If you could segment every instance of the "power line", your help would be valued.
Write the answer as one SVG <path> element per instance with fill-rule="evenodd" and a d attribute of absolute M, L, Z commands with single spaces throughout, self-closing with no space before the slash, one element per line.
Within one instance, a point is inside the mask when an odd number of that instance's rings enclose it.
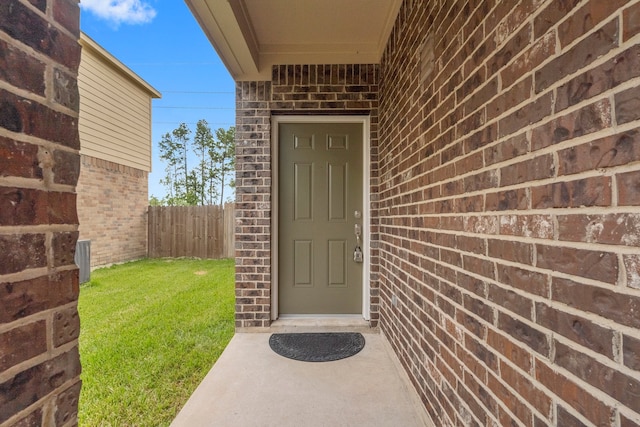
<path fill-rule="evenodd" d="M 180 106 L 155 106 L 152 108 L 165 109 L 186 109 L 207 110 L 235 110 L 235 108 L 231 107 L 202 107 Z"/>
<path fill-rule="evenodd" d="M 184 123 L 188 125 L 197 125 L 197 122 L 170 122 L 161 121 L 157 122 L 153 122 L 153 124 L 167 124 L 178 125 Z M 208 125 L 235 125 L 235 123 L 231 122 L 207 122 Z"/>
<path fill-rule="evenodd" d="M 161 90 L 160 92 L 164 94 L 164 93 L 185 94 L 235 94 L 235 92 L 231 91 L 173 91 Z"/>
<path fill-rule="evenodd" d="M 155 62 L 150 62 L 148 63 L 129 63 L 130 66 L 157 66 L 176 65 L 185 66 L 190 65 L 188 66 L 195 65 L 215 65 L 218 63 L 214 62 L 161 62 L 153 63 Z"/>

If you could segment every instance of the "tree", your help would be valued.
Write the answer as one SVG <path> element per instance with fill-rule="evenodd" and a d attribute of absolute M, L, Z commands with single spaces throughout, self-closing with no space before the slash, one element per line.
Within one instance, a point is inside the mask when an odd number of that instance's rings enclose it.
<path fill-rule="evenodd" d="M 181 123 L 178 128 L 174 129 L 171 133 L 166 133 L 162 138 L 159 144 L 160 152 L 160 159 L 167 161 L 166 172 L 166 177 L 160 182 L 169 188 L 169 194 L 167 199 L 168 205 L 180 205 L 189 204 L 189 200 L 193 198 L 190 185 L 187 155 L 189 146 L 189 136 L 191 132 L 185 123 Z"/>
<path fill-rule="evenodd" d="M 162 206 L 163 204 L 163 199 L 158 199 L 155 195 L 151 195 L 149 199 L 149 205 L 152 206 Z"/>
<path fill-rule="evenodd" d="M 233 179 L 226 180 L 228 176 L 235 168 L 235 127 L 231 126 L 228 130 L 219 127 L 216 131 L 216 136 L 210 156 L 215 165 L 213 169 L 214 173 L 212 177 L 212 183 L 217 180 L 219 182 L 220 194 L 219 205 L 222 206 L 224 202 L 224 189 L 227 184 L 233 187 L 235 183 Z"/>
<path fill-rule="evenodd" d="M 198 120 L 193 142 L 190 141 L 191 131 L 185 123 L 181 123 L 178 128 L 162 136 L 159 146 L 160 150 L 160 157 L 166 164 L 166 176 L 159 182 L 168 188 L 168 196 L 160 200 L 156 199 L 153 201 L 169 205 L 201 205 L 218 203 L 223 205 L 226 186 L 234 187 L 234 181 L 229 176 L 235 167 L 235 127 L 227 129 L 220 128 L 216 130 L 214 136 L 206 120 Z M 197 159 L 197 163 L 194 169 L 188 169 L 188 157 L 190 153 L 190 148 Z"/>
<path fill-rule="evenodd" d="M 210 128 L 206 120 L 202 119 L 197 122 L 196 130 L 194 138 L 193 148 L 199 160 L 198 169 L 198 182 L 197 180 L 198 193 L 201 205 L 208 204 L 212 204 L 215 187 L 210 186 L 210 176 L 212 175 L 210 163 L 210 153 L 214 146 L 214 139 Z"/>

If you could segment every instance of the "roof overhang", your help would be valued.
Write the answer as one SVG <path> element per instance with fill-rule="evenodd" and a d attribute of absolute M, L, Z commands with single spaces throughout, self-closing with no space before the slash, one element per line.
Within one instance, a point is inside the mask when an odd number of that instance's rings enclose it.
<path fill-rule="evenodd" d="M 232 76 L 236 80 L 270 80 L 272 66 L 276 64 L 362 64 L 379 63 L 400 7 L 402 0 L 185 0 L 197 20 Z"/>

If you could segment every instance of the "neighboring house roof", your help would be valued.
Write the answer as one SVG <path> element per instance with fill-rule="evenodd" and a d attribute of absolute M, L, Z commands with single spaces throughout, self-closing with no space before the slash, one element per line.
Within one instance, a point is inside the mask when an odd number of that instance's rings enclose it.
<path fill-rule="evenodd" d="M 399 10 L 402 0 L 271 0 L 267 2 L 263 0 L 185 0 L 232 76 L 237 80 L 268 80 L 271 76 L 271 67 L 275 64 L 294 64 L 379 63 Z"/>
<path fill-rule="evenodd" d="M 146 171 L 151 171 L 151 120 L 152 114 L 151 99 L 162 97 L 160 93 L 83 32 L 80 37 L 82 53 L 78 76 L 78 87 L 80 95 L 80 108 L 79 129 L 81 144 L 81 153 L 104 160 Z"/>

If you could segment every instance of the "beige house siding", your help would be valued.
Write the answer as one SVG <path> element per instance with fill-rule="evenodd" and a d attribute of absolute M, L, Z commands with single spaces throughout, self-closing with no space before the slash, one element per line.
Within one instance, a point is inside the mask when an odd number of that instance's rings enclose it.
<path fill-rule="evenodd" d="M 82 159 L 77 189 L 80 240 L 91 240 L 91 268 L 142 258 L 147 255 L 147 232 L 148 174 L 151 169 L 151 100 L 160 96 L 157 91 L 83 33 L 79 41 L 83 47 L 79 73 L 80 110 L 79 129 L 81 144 L 80 154 Z"/>
<path fill-rule="evenodd" d="M 83 48 L 79 73 L 80 110 L 79 129 L 81 141 L 81 154 L 107 160 L 149 172 L 151 168 L 151 98 L 157 98 L 161 95 L 83 33 L 80 40 Z"/>

